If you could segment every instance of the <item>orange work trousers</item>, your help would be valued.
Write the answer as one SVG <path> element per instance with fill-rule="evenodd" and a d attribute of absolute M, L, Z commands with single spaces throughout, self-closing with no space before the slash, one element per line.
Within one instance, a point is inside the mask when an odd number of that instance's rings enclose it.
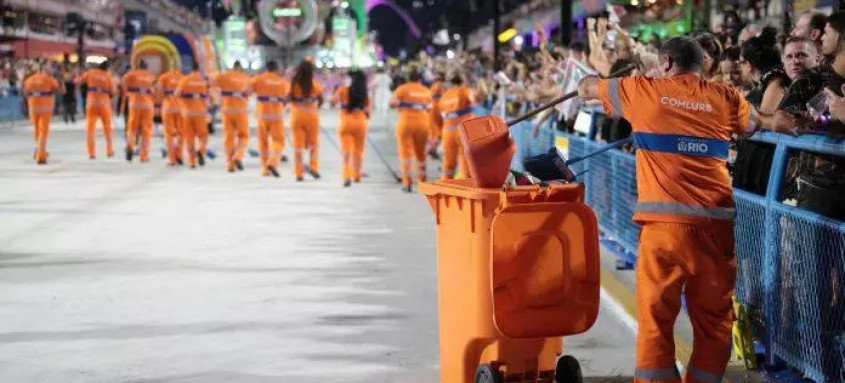
<path fill-rule="evenodd" d="M 267 120 L 259 119 L 258 124 L 258 142 L 263 175 L 270 175 L 269 167 L 277 168 L 283 152 L 285 142 L 284 125 L 282 119 L 274 120 Z"/>
<path fill-rule="evenodd" d="M 340 125 L 339 134 L 343 163 L 342 177 L 344 181 L 349 181 L 354 180 L 358 183 L 362 177 L 361 170 L 365 146 L 365 142 L 367 130 L 367 120 L 365 116 L 342 116 Z"/>
<path fill-rule="evenodd" d="M 35 144 L 36 148 L 34 158 L 36 162 L 42 162 L 46 161 L 48 156 L 46 148 L 47 142 L 49 135 L 49 131 L 52 113 L 36 113 L 32 112 L 30 116 L 31 123 L 33 124 Z"/>
<path fill-rule="evenodd" d="M 430 129 L 428 121 L 411 121 L 400 118 L 396 132 L 398 148 L 398 154 L 400 161 L 400 168 L 403 186 L 407 187 L 412 184 L 412 174 L 411 176 L 412 163 L 415 159 L 417 166 L 417 180 L 424 183 L 426 179 L 426 153 L 425 151 Z"/>
<path fill-rule="evenodd" d="M 227 165 L 230 169 L 234 166 L 233 161 L 242 161 L 248 146 L 249 137 L 248 116 L 246 113 L 241 113 L 237 114 L 223 114 L 224 148 L 226 153 Z"/>
<path fill-rule="evenodd" d="M 319 164 L 318 160 L 319 148 L 319 116 L 317 110 L 302 110 L 294 107 L 291 116 L 291 125 L 293 138 L 294 158 L 294 173 L 297 178 L 304 176 L 304 157 L 303 152 L 307 150 L 310 155 L 310 168 L 312 172 L 319 173 Z"/>
<path fill-rule="evenodd" d="M 638 318 L 639 328 L 636 344 L 636 359 L 635 382 L 682 382 L 675 365 L 674 324 L 681 307 L 681 294 L 685 295 L 688 313 L 692 324 L 694 341 L 692 354 L 684 381 L 688 383 L 705 383 L 720 382 L 731 355 L 732 302 L 731 297 L 735 286 L 737 265 L 734 250 L 734 236 L 732 223 L 712 224 L 690 224 L 649 222 L 643 225 L 640 237 L 636 273 Z"/>
<path fill-rule="evenodd" d="M 149 147 L 153 129 L 153 120 L 154 110 L 151 108 L 130 108 L 128 121 L 129 127 L 127 131 L 127 138 L 128 148 L 133 151 L 136 149 L 136 138 L 140 132 L 141 141 L 140 152 L 140 161 L 149 161 Z"/>
<path fill-rule="evenodd" d="M 189 165 L 195 167 L 197 163 L 197 154 L 201 153 L 205 156 L 209 133 L 207 125 L 207 115 L 197 116 L 183 115 L 182 120 L 182 125 L 183 129 L 182 133 L 188 153 Z"/>
<path fill-rule="evenodd" d="M 436 149 L 437 144 L 440 142 L 442 136 L 443 130 L 444 121 L 440 112 L 439 108 L 435 107 L 431 111 L 431 122 L 430 126 L 429 139 L 430 149 Z"/>
<path fill-rule="evenodd" d="M 86 109 L 86 140 L 88 153 L 90 158 L 96 157 L 96 125 L 98 120 L 102 121 L 103 130 L 103 134 L 106 141 L 107 156 L 111 158 L 114 154 L 113 142 L 112 107 L 103 105 L 91 105 L 90 103 Z"/>
<path fill-rule="evenodd" d="M 442 177 L 443 180 L 451 179 L 455 178 L 457 165 L 460 164 L 460 169 L 464 176 L 468 178 L 468 170 L 466 157 L 459 136 L 457 129 L 457 124 L 452 128 L 448 128 L 444 129 L 442 142 L 443 150 Z"/>
<path fill-rule="evenodd" d="M 182 117 L 181 113 L 175 112 L 165 112 L 162 117 L 162 121 L 164 128 L 164 139 L 168 154 L 168 164 L 173 165 L 182 159 L 184 137 L 183 139 Z"/>

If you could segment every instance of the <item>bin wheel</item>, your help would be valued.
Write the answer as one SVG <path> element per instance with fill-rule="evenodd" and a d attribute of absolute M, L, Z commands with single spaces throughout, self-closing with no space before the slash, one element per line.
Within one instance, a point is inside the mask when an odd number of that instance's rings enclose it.
<path fill-rule="evenodd" d="M 488 364 L 478 365 L 478 367 L 476 370 L 474 382 L 477 383 L 503 383 L 504 380 L 500 371 L 492 366 Z"/>
<path fill-rule="evenodd" d="M 555 383 L 582 383 L 582 373 L 580 365 L 576 358 L 569 355 L 565 355 L 560 357 L 557 361 L 555 372 Z"/>

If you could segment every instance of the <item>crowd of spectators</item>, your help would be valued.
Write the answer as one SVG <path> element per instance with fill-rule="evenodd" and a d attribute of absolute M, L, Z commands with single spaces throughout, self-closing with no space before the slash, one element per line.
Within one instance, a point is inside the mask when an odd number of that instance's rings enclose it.
<path fill-rule="evenodd" d="M 845 13 L 826 14 L 809 12 L 798 16 L 791 30 L 780 30 L 772 26 L 752 24 L 738 28 L 735 20 L 727 27 L 719 28 L 717 33 L 706 31 L 690 33 L 704 49 L 705 57 L 701 78 L 728 85 L 742 94 L 760 112 L 762 129 L 793 135 L 813 134 L 835 139 L 845 139 L 845 99 L 842 87 L 845 82 L 845 38 L 840 44 L 840 33 L 845 33 Z M 421 70 L 429 84 L 459 74 L 473 84 L 478 98 L 486 106 L 513 115 L 525 110 L 525 106 L 538 105 L 574 89 L 572 82 L 580 77 L 570 75 L 575 67 L 582 75 L 619 76 L 643 75 L 656 76 L 659 71 L 658 40 L 641 41 L 604 16 L 587 20 L 587 41 L 576 41 L 565 47 L 541 40 L 537 45 L 504 50 L 499 71 L 495 70 L 492 55 L 480 52 L 461 52 L 448 57 L 433 57 L 423 53 L 409 65 L 390 67 L 394 87 L 401 83 L 410 71 Z M 845 195 L 845 158 L 796 151 L 792 156 L 781 200 L 836 219 L 845 220 L 845 204 L 834 196 Z M 750 140 L 738 140 L 731 166 L 735 187 L 764 196 L 775 146 Z M 554 118 L 558 129 L 572 131 L 581 103 L 575 101 L 566 108 L 553 109 L 535 120 L 535 124 Z M 610 141 L 631 133 L 626 121 L 608 117 L 595 120 L 614 128 L 600 127 L 598 132 L 612 132 L 598 137 Z"/>

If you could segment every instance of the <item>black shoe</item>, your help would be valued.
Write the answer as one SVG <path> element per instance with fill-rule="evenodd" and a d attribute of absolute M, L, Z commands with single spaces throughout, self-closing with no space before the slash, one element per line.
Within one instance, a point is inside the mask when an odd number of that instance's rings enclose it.
<path fill-rule="evenodd" d="M 243 171 L 244 169 L 242 162 L 239 160 L 234 160 L 234 164 L 238 171 Z"/>
<path fill-rule="evenodd" d="M 176 160 L 176 164 L 180 166 L 184 165 L 183 160 L 181 158 L 177 158 Z"/>
<path fill-rule="evenodd" d="M 205 159 L 203 153 L 198 151 L 197 154 L 198 158 L 197 158 L 199 166 L 204 166 L 205 164 Z"/>
<path fill-rule="evenodd" d="M 270 166 L 269 168 L 268 166 L 268 170 L 273 177 L 278 178 L 280 177 L 280 174 L 275 167 Z"/>
<path fill-rule="evenodd" d="M 163 159 L 167 158 L 168 153 L 166 149 L 160 149 L 161 157 Z"/>
<path fill-rule="evenodd" d="M 309 174 L 315 179 L 320 179 L 321 177 L 320 173 L 312 170 L 309 170 Z"/>
<path fill-rule="evenodd" d="M 345 187 L 349 187 L 351 186 L 351 182 L 350 180 L 346 180 L 343 185 Z"/>
<path fill-rule="evenodd" d="M 299 182 L 303 182 L 304 180 L 304 178 L 302 177 L 296 177 L 296 181 Z"/>
<path fill-rule="evenodd" d="M 192 169 L 196 169 L 196 165 L 191 165 L 190 168 Z"/>
<path fill-rule="evenodd" d="M 408 193 L 412 193 L 413 191 L 412 186 L 410 185 L 402 187 L 402 190 Z"/>
<path fill-rule="evenodd" d="M 127 161 L 130 162 L 131 162 L 134 154 L 133 150 L 127 147 L 126 150 L 126 154 L 125 156 Z"/>
<path fill-rule="evenodd" d="M 286 155 L 282 155 L 281 158 L 281 162 L 288 162 L 288 157 Z"/>
<path fill-rule="evenodd" d="M 235 169 L 233 168 L 229 168 L 228 171 L 230 173 L 234 173 L 235 171 Z"/>
<path fill-rule="evenodd" d="M 39 165 L 45 165 L 47 164 L 47 160 L 45 159 L 40 159 L 42 160 L 38 160 L 37 163 Z"/>

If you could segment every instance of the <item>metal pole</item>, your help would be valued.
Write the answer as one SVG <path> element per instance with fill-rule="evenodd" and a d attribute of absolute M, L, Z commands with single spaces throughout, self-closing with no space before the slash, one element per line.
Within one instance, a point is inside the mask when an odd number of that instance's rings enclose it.
<path fill-rule="evenodd" d="M 571 41 L 572 27 L 573 20 L 572 19 L 572 3 L 567 1 L 561 1 L 560 16 L 560 41 L 561 45 L 565 47 L 569 45 Z"/>
<path fill-rule="evenodd" d="M 500 53 L 500 45 L 498 40 L 498 36 L 501 27 L 500 22 L 500 0 L 493 0 L 494 14 L 493 38 L 494 50 L 494 70 L 497 71 L 501 70 Z"/>

